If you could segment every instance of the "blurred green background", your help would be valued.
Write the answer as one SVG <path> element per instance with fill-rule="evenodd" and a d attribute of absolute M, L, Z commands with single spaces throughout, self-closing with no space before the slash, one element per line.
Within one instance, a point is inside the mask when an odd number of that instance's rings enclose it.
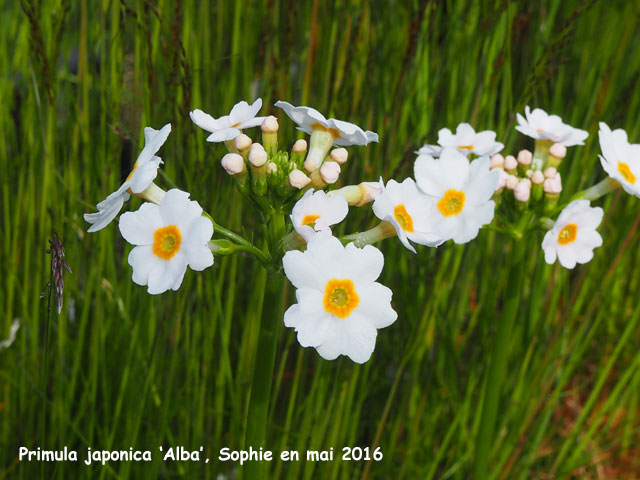
<path fill-rule="evenodd" d="M 380 134 L 380 144 L 352 148 L 340 185 L 391 177 L 401 180 L 412 173 L 414 149 L 437 140 L 437 130 L 468 120 L 477 130 L 494 129 L 510 154 L 534 144 L 514 131 L 514 117 L 528 104 L 562 116 L 567 123 L 591 132 L 585 147 L 572 147 L 561 168 L 566 196 L 606 177 L 598 162 L 597 122 L 627 129 L 631 142 L 640 140 L 639 41 L 640 3 L 624 1 L 295 1 L 58 1 L 3 1 L 0 22 L 0 180 L 2 187 L 0 218 L 0 340 L 6 338 L 15 317 L 23 322 L 12 347 L 0 351 L 0 478 L 235 478 L 238 463 L 216 461 L 220 447 L 241 448 L 259 317 L 263 273 L 250 257 L 218 257 L 213 267 L 201 273 L 189 271 L 180 290 L 153 297 L 132 283 L 126 245 L 114 225 L 90 235 L 82 218 L 127 175 L 143 143 L 142 127 L 172 123 L 172 133 L 159 154 L 164 160 L 160 185 L 188 190 L 223 226 L 250 233 L 260 220 L 250 204 L 244 204 L 219 164 L 225 147 L 204 142 L 205 134 L 191 123 L 187 112 L 198 107 L 218 118 L 238 101 L 263 97 L 263 114 L 279 115 L 282 136 L 291 144 L 301 135 L 273 104 L 278 99 L 315 107 L 327 116 L 348 120 Z M 511 241 L 486 229 L 468 246 L 420 247 L 416 257 L 391 238 L 380 245 L 386 260 L 381 282 L 393 289 L 398 322 L 381 332 L 372 359 L 361 367 L 344 358 L 330 363 L 298 345 L 293 331 L 281 328 L 266 446 L 273 451 L 331 448 L 339 458 L 343 447 L 381 447 L 382 461 L 270 462 L 268 478 L 447 478 L 470 479 L 487 367 L 504 296 Z M 491 479 L 640 478 L 638 439 L 640 424 L 639 281 L 639 200 L 619 191 L 596 203 L 606 209 L 600 231 L 605 241 L 590 264 L 569 271 L 543 263 L 540 234 L 527 238 L 528 252 L 518 320 L 512 336 L 495 437 L 491 444 Z M 66 445 L 84 459 L 87 448 L 152 450 L 152 463 L 113 462 L 104 467 L 71 463 L 18 462 L 18 447 L 61 449 Z M 46 252 L 52 227 L 61 235 L 72 274 L 65 274 L 63 313 L 51 312 L 47 343 L 47 294 L 51 257 Z M 203 449 L 212 463 L 163 462 L 157 446 Z M 376 224 L 371 210 L 354 208 L 341 233 L 352 233 Z M 294 301 L 289 287 L 286 306 Z"/>

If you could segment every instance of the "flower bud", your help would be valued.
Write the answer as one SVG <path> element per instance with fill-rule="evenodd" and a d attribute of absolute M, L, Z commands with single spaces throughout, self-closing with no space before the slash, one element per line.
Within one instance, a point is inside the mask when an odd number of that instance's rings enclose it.
<path fill-rule="evenodd" d="M 272 162 L 268 162 L 267 167 L 267 174 L 273 174 L 277 173 L 278 169 L 278 167 L 276 163 Z"/>
<path fill-rule="evenodd" d="M 379 182 L 363 182 L 358 185 L 361 192 L 361 197 L 360 201 L 355 206 L 361 206 L 368 203 L 372 202 L 375 198 L 381 191 L 380 184 Z"/>
<path fill-rule="evenodd" d="M 543 183 L 545 179 L 544 174 L 540 171 L 538 170 L 533 172 L 530 178 L 531 178 L 531 182 L 535 185 L 539 185 Z"/>
<path fill-rule="evenodd" d="M 509 173 L 514 173 L 518 167 L 518 163 L 515 157 L 511 155 L 507 155 L 509 156 L 505 157 L 504 164 L 504 169 Z"/>
<path fill-rule="evenodd" d="M 531 169 L 527 169 L 525 173 L 526 178 L 531 178 L 532 174 L 533 176 L 534 171 Z"/>
<path fill-rule="evenodd" d="M 491 169 L 500 168 L 504 167 L 504 164 L 505 160 L 504 156 L 498 153 L 492 156 L 491 157 Z"/>
<path fill-rule="evenodd" d="M 222 166 L 229 175 L 235 175 L 240 174 L 246 171 L 245 163 L 244 160 L 240 154 L 232 153 L 228 153 L 222 158 L 221 162 Z"/>
<path fill-rule="evenodd" d="M 341 171 L 340 166 L 337 162 L 333 161 L 325 161 L 320 168 L 320 175 L 324 183 L 329 184 L 335 183 L 338 179 Z"/>
<path fill-rule="evenodd" d="M 250 147 L 248 159 L 252 166 L 259 168 L 265 165 L 267 161 L 268 157 L 267 153 L 261 144 L 255 143 Z"/>
<path fill-rule="evenodd" d="M 518 184 L 520 180 L 514 175 L 508 175 L 508 176 L 505 183 L 506 188 L 513 191 Z"/>
<path fill-rule="evenodd" d="M 557 174 L 552 178 L 547 178 L 543 184 L 544 192 L 548 194 L 559 194 L 562 190 L 562 186 L 561 177 L 559 173 L 555 173 Z"/>
<path fill-rule="evenodd" d="M 238 151 L 242 154 L 243 152 L 247 152 L 252 145 L 252 141 L 250 137 L 245 134 L 242 134 L 235 138 L 235 145 Z"/>
<path fill-rule="evenodd" d="M 262 132 L 262 138 L 265 150 L 272 156 L 277 153 L 277 134 L 279 127 L 276 117 L 272 116 L 267 116 L 263 121 L 261 126 Z"/>
<path fill-rule="evenodd" d="M 277 132 L 279 128 L 279 124 L 277 118 L 274 116 L 267 116 L 263 121 L 261 127 L 263 133 L 277 133 Z"/>
<path fill-rule="evenodd" d="M 517 201 L 522 202 L 528 202 L 530 197 L 531 189 L 530 185 L 522 179 L 516 186 L 514 190 L 514 196 Z"/>
<path fill-rule="evenodd" d="M 306 140 L 302 139 L 298 139 L 294 144 L 291 150 L 295 153 L 305 153 L 307 150 L 307 144 Z"/>
<path fill-rule="evenodd" d="M 566 155 L 566 148 L 563 144 L 555 143 L 550 147 L 549 152 L 548 164 L 554 167 L 558 167 L 563 159 Z"/>
<path fill-rule="evenodd" d="M 553 178 L 556 176 L 557 172 L 556 168 L 554 167 L 547 167 L 549 168 L 545 169 L 544 174 L 545 178 Z"/>
<path fill-rule="evenodd" d="M 499 175 L 498 179 L 498 183 L 496 187 L 496 192 L 500 191 L 506 186 L 506 182 L 509 177 L 509 173 L 508 175 L 502 168 L 497 168 L 496 170 L 498 171 Z"/>
<path fill-rule="evenodd" d="M 301 189 L 305 187 L 309 184 L 311 180 L 305 173 L 297 169 L 295 169 L 290 172 L 289 177 L 289 182 L 292 187 L 296 188 Z"/>
<path fill-rule="evenodd" d="M 307 142 L 303 139 L 298 139 L 294 144 L 292 148 L 291 160 L 296 166 L 296 168 L 303 168 L 303 164 L 304 160 L 307 150 Z"/>
<path fill-rule="evenodd" d="M 518 154 L 517 158 L 517 162 L 521 165 L 525 167 L 528 167 L 532 162 L 533 156 L 532 152 L 531 152 L 527 150 L 521 150 Z"/>
<path fill-rule="evenodd" d="M 330 156 L 331 159 L 339 164 L 345 164 L 348 158 L 348 153 L 346 149 L 344 148 L 338 148 L 331 151 Z"/>

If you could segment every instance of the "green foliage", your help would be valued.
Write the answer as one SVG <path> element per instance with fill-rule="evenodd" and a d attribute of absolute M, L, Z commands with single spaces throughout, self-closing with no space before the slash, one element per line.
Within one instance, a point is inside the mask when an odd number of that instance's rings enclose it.
<path fill-rule="evenodd" d="M 559 115 L 568 123 L 591 132 L 585 147 L 572 147 L 561 167 L 566 196 L 605 177 L 598 160 L 597 121 L 628 130 L 631 141 L 640 141 L 638 2 L 548 1 L 540 2 L 320 1 L 268 0 L 204 2 L 110 0 L 73 2 L 6 1 L 0 21 L 0 151 L 1 339 L 6 338 L 14 317 L 23 320 L 14 345 L 0 352 L 0 478 L 216 478 L 220 472 L 232 478 L 238 465 L 216 461 L 220 447 L 241 448 L 266 273 L 245 254 L 216 258 L 215 266 L 202 273 L 188 271 L 180 291 L 153 297 L 131 282 L 126 245 L 114 224 L 97 234 L 88 234 L 82 216 L 120 184 L 142 147 L 142 127 L 173 123 L 172 133 L 160 153 L 165 163 L 160 184 L 186 189 L 223 225 L 235 231 L 252 230 L 261 220 L 249 204 L 244 205 L 219 163 L 225 147 L 206 143 L 204 133 L 192 124 L 187 112 L 198 107 L 216 116 L 226 114 L 235 102 L 262 96 L 268 113 L 278 115 L 289 145 L 302 136 L 272 104 L 279 99 L 309 106 L 379 133 L 381 143 L 351 149 L 342 184 L 412 175 L 413 152 L 427 140 L 434 144 L 438 129 L 468 121 L 477 129 L 495 129 L 510 153 L 534 144 L 513 130 L 515 114 L 528 104 Z M 344 358 L 330 363 L 298 345 L 293 331 L 281 327 L 266 446 L 273 451 L 319 449 L 380 446 L 385 457 L 379 462 L 271 462 L 269 478 L 470 478 L 488 365 L 507 286 L 512 247 L 507 238 L 486 229 L 466 248 L 451 244 L 410 254 L 393 238 L 380 245 L 387 259 L 381 282 L 392 288 L 399 321 L 380 333 L 372 360 L 361 367 Z M 596 470 L 634 477 L 640 472 L 637 452 L 640 394 L 638 237 L 639 201 L 619 191 L 599 203 L 607 212 L 600 230 L 605 241 L 590 264 L 569 271 L 543 263 L 540 234 L 527 237 L 518 313 L 510 339 L 495 431 L 489 449 L 491 478 L 595 478 Z M 152 463 L 112 462 L 107 467 L 18 461 L 18 447 L 60 449 L 66 445 L 84 458 L 86 449 L 150 449 L 154 455 Z M 46 308 L 51 257 L 46 253 L 51 227 L 60 233 L 73 274 L 66 274 L 62 315 Z M 205 449 L 212 463 L 163 462 L 158 445 Z M 348 233 L 370 227 L 375 219 L 367 206 L 351 212 Z"/>

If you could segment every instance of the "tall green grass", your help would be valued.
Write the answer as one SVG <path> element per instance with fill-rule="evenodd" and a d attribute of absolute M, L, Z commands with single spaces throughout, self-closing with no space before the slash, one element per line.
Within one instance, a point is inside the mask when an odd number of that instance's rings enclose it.
<path fill-rule="evenodd" d="M 639 33 L 640 4 L 620 1 L 470 2 L 269 0 L 241 2 L 82 0 L 75 2 L 5 1 L 0 19 L 0 181 L 3 189 L 0 219 L 0 339 L 5 337 L 14 318 L 23 320 L 14 345 L 0 352 L 0 478 L 201 478 L 234 477 L 238 465 L 215 460 L 220 447 L 241 449 L 265 274 L 245 256 L 217 258 L 214 267 L 202 273 L 188 272 L 180 291 L 153 297 L 131 282 L 126 246 L 114 224 L 98 234 L 88 234 L 82 216 L 117 186 L 142 147 L 142 127 L 173 123 L 172 133 L 160 154 L 165 162 L 161 184 L 186 189 L 227 228 L 250 231 L 261 221 L 250 205 L 243 205 L 219 163 L 225 147 L 208 144 L 187 113 L 197 107 L 219 117 L 236 102 L 262 96 L 266 111 L 280 116 L 282 131 L 291 143 L 301 134 L 272 105 L 278 98 L 305 105 L 380 133 L 380 144 L 352 148 L 342 183 L 412 175 L 413 152 L 425 142 L 435 143 L 438 129 L 469 121 L 478 129 L 495 129 L 511 153 L 533 144 L 513 130 L 515 113 L 536 105 L 591 133 L 585 147 L 573 147 L 561 168 L 566 196 L 605 177 L 598 161 L 597 121 L 626 129 L 632 141 L 640 141 Z M 269 478 L 470 478 L 488 365 L 505 296 L 512 251 L 508 239 L 485 229 L 471 245 L 421 249 L 415 257 L 392 239 L 381 245 L 386 261 L 381 282 L 391 287 L 399 321 L 380 333 L 373 359 L 361 367 L 344 358 L 330 363 L 298 345 L 294 333 L 282 327 L 268 422 L 268 449 L 301 451 L 359 446 L 380 447 L 385 457 L 379 462 L 271 462 Z M 640 391 L 638 238 L 640 201 L 621 192 L 604 199 L 603 245 L 589 264 L 570 271 L 543 263 L 540 234 L 527 238 L 519 311 L 508 349 L 495 433 L 489 446 L 491 479 L 640 477 L 638 448 Z M 83 455 L 87 448 L 153 450 L 152 463 L 111 463 L 106 467 L 69 463 L 18 462 L 18 447 L 59 449 L 66 445 Z M 46 253 L 51 227 L 61 235 L 73 274 L 65 276 L 65 303 L 61 316 L 51 312 L 48 341 L 45 345 L 50 256 Z M 158 445 L 204 448 L 212 463 L 163 462 Z M 347 234 L 375 223 L 368 207 L 350 213 Z"/>

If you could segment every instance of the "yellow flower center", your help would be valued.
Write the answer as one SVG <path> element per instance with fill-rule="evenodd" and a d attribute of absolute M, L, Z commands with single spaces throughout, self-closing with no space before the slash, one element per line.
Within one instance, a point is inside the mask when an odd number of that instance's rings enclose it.
<path fill-rule="evenodd" d="M 577 234 L 577 225 L 572 223 L 567 225 L 561 229 L 558 235 L 558 243 L 561 245 L 565 245 L 575 241 Z"/>
<path fill-rule="evenodd" d="M 539 128 L 540 129 L 535 130 L 539 133 L 544 131 L 544 130 Z"/>
<path fill-rule="evenodd" d="M 301 223 L 301 225 L 305 225 L 309 226 L 313 228 L 315 225 L 316 220 L 319 218 L 319 215 L 306 215 L 303 219 Z"/>
<path fill-rule="evenodd" d="M 336 129 L 334 129 L 328 128 L 319 123 L 315 123 L 311 125 L 311 129 L 314 130 L 319 130 L 330 133 L 334 138 L 339 138 L 340 136 L 340 132 Z"/>
<path fill-rule="evenodd" d="M 617 168 L 619 172 L 623 177 L 625 180 L 631 184 L 635 184 L 636 180 L 635 176 L 631 171 L 627 163 L 619 162 Z"/>
<path fill-rule="evenodd" d="M 152 250 L 156 256 L 165 260 L 169 260 L 179 251 L 182 239 L 180 231 L 176 225 L 170 225 L 157 229 L 154 233 L 154 242 Z"/>
<path fill-rule="evenodd" d="M 413 222 L 411 217 L 406 210 L 405 206 L 402 204 L 398 204 L 394 209 L 394 217 L 403 230 L 410 233 L 414 232 Z"/>
<path fill-rule="evenodd" d="M 437 203 L 437 207 L 441 214 L 446 217 L 456 215 L 460 213 L 463 209 L 465 204 L 465 193 L 461 191 L 451 189 L 447 190 L 441 200 Z"/>
<path fill-rule="evenodd" d="M 473 145 L 462 145 L 457 147 L 460 149 L 465 149 L 471 151 L 475 148 L 474 147 Z"/>
<path fill-rule="evenodd" d="M 128 176 L 125 181 L 126 182 L 128 182 L 132 177 L 134 173 L 138 167 L 138 161 L 136 161 L 136 162 L 133 167 L 133 168 Z"/>
<path fill-rule="evenodd" d="M 355 290 L 353 282 L 349 279 L 333 279 L 328 281 L 325 288 L 324 302 L 324 307 L 327 312 L 335 315 L 340 318 L 345 318 L 349 316 L 352 311 L 356 308 L 359 303 L 359 298 Z"/>
<path fill-rule="evenodd" d="M 232 125 L 231 124 L 231 128 L 235 128 L 239 126 L 242 122 L 238 122 Z"/>

